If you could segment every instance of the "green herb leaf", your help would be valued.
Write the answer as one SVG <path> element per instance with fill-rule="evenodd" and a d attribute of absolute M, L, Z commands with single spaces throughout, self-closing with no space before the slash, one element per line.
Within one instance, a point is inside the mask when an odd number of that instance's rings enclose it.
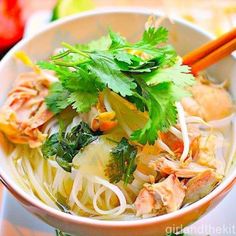
<path fill-rule="evenodd" d="M 147 142 L 150 144 L 154 144 L 155 140 L 156 140 L 158 135 L 158 131 L 162 131 L 165 132 L 169 129 L 171 125 L 175 124 L 177 120 L 177 114 L 175 104 L 175 98 L 173 95 L 174 92 L 172 83 L 166 83 L 168 82 L 151 87 L 143 86 L 145 95 L 146 103 L 148 109 L 149 115 L 149 119 L 145 126 L 142 129 L 134 131 L 131 136 L 131 140 L 136 140 L 142 144 L 146 144 Z"/>
<path fill-rule="evenodd" d="M 90 55 L 94 63 L 90 67 L 90 71 L 98 77 L 105 84 L 116 93 L 120 93 L 123 97 L 132 95 L 132 90 L 135 89 L 136 85 L 132 80 L 132 79 L 128 77 L 123 73 L 121 71 L 117 64 L 114 61 L 113 55 L 107 52 L 101 52 L 99 53 L 94 53 Z"/>
<path fill-rule="evenodd" d="M 43 155 L 45 158 L 49 158 L 54 157 L 58 164 L 65 170 L 69 172 L 71 171 L 71 164 L 75 155 L 84 147 L 86 146 L 98 138 L 99 135 L 101 135 L 101 132 L 94 132 L 90 129 L 86 123 L 81 121 L 80 124 L 74 127 L 67 133 L 65 133 L 61 127 L 59 133 L 54 134 L 47 138 L 42 147 L 42 151 Z"/>
<path fill-rule="evenodd" d="M 123 51 L 118 51 L 115 55 L 114 53 L 114 57 L 117 61 L 122 62 L 123 62 L 129 65 L 133 64 L 134 59 L 136 59 L 137 61 L 137 58 L 139 62 L 141 61 L 139 57 L 137 57 L 134 55 L 127 53 Z"/>
<path fill-rule="evenodd" d="M 68 103 L 69 101 L 72 105 L 72 106 L 78 113 L 87 112 L 91 109 L 91 107 L 97 103 L 98 99 L 98 92 L 96 91 L 92 93 L 93 92 L 88 92 L 79 91 L 71 93 L 68 99 Z"/>
<path fill-rule="evenodd" d="M 177 62 L 177 63 L 170 67 L 157 69 L 157 70 L 151 73 L 144 77 L 148 85 L 152 86 L 158 84 L 165 82 L 172 82 L 176 85 L 181 87 L 190 86 L 194 84 L 195 82 L 195 80 L 192 74 L 190 74 L 190 69 L 189 67 L 185 65 L 181 65 L 181 61 Z"/>
<path fill-rule="evenodd" d="M 148 44 L 152 46 L 155 46 L 161 43 L 165 43 L 167 41 L 168 37 L 168 30 L 166 28 L 162 27 L 157 28 L 155 27 L 149 27 L 148 29 L 144 31 L 142 39 L 139 43 L 139 45 L 146 45 Z"/>
<path fill-rule="evenodd" d="M 52 135 L 43 143 L 42 148 L 42 152 L 44 157 L 47 158 L 51 156 L 54 156 L 57 152 L 59 143 L 58 142 L 58 133 Z"/>
<path fill-rule="evenodd" d="M 102 36 L 102 37 L 96 40 L 91 41 L 87 44 L 76 44 L 75 47 L 80 50 L 89 51 L 99 51 L 108 50 L 112 42 L 111 41 L 111 40 L 109 36 Z"/>
<path fill-rule="evenodd" d="M 113 31 L 110 28 L 109 33 L 109 34 L 111 41 L 110 49 L 116 49 L 121 48 L 127 45 L 127 41 L 117 33 Z"/>
<path fill-rule="evenodd" d="M 60 112 L 69 106 L 72 103 L 69 101 L 68 100 L 70 92 L 64 88 L 63 87 L 61 83 L 57 82 L 56 82 L 52 84 L 50 88 L 49 93 L 45 100 L 48 108 L 50 108 L 48 109 L 56 114 Z"/>
<path fill-rule="evenodd" d="M 117 146 L 111 152 L 111 158 L 109 164 L 107 165 L 106 174 L 109 178 L 111 183 L 116 183 L 122 180 L 123 180 L 125 184 L 131 183 L 133 179 L 133 172 L 135 171 L 136 167 L 135 159 L 137 154 L 137 151 L 136 147 L 132 146 L 128 141 L 126 138 L 122 138 L 122 139 Z"/>

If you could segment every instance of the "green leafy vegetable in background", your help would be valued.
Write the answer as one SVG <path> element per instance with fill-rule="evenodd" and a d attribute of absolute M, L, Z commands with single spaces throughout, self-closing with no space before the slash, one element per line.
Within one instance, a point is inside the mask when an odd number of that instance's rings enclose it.
<path fill-rule="evenodd" d="M 42 152 L 44 157 L 47 158 L 55 157 L 55 159 L 60 166 L 65 170 L 69 172 L 71 171 L 71 164 L 75 155 L 79 152 L 80 149 L 86 146 L 98 138 L 98 136 L 102 133 L 98 132 L 94 132 L 90 129 L 86 123 L 81 121 L 80 124 L 72 128 L 69 132 L 65 133 L 64 128 L 60 128 L 60 132 L 53 134 L 47 138 L 42 147 Z"/>
<path fill-rule="evenodd" d="M 137 153 L 137 149 L 129 143 L 127 139 L 126 138 L 122 138 L 122 139 L 119 143 L 111 152 L 111 158 L 109 163 L 107 166 L 106 170 L 106 174 L 109 178 L 111 183 L 116 183 L 122 180 L 123 180 L 125 184 L 131 183 L 133 179 L 133 172 L 134 172 L 136 168 L 136 164 L 135 160 Z"/>
<path fill-rule="evenodd" d="M 117 33 L 110 30 L 109 37 L 104 37 L 96 42 L 95 40 L 87 45 L 78 45 L 72 46 L 66 43 L 62 43 L 64 50 L 57 55 L 52 57 L 50 62 L 39 62 L 38 64 L 41 68 L 55 71 L 59 78 L 59 82 L 53 85 L 46 100 L 47 105 L 50 110 L 55 113 L 59 113 L 68 106 L 72 106 L 78 113 L 87 112 L 98 102 L 98 94 L 106 88 L 108 88 L 135 104 L 137 108 L 143 111 L 147 111 L 149 115 L 149 119 L 145 126 L 141 129 L 136 131 L 131 135 L 131 139 L 137 141 L 142 144 L 154 144 L 159 131 L 167 131 L 170 126 L 176 124 L 177 120 L 177 115 L 175 103 L 185 96 L 189 95 L 185 88 L 194 84 L 194 79 L 188 67 L 181 64 L 180 60 L 175 51 L 170 45 L 162 45 L 168 40 L 168 30 L 162 27 L 157 28 L 149 27 L 143 34 L 141 40 L 135 43 L 131 43 Z"/>

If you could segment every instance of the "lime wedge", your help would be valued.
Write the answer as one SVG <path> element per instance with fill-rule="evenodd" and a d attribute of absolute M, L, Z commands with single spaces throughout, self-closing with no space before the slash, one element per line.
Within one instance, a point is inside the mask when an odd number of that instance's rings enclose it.
<path fill-rule="evenodd" d="M 95 8 L 94 2 L 91 0 L 58 0 L 57 4 L 56 5 L 53 10 L 52 21 L 67 16 L 75 14 L 81 12 L 93 9 L 94 8 Z"/>

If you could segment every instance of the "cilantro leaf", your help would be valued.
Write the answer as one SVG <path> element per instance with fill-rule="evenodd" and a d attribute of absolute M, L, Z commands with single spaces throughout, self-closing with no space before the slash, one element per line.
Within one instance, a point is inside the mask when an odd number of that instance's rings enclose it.
<path fill-rule="evenodd" d="M 126 138 L 122 138 L 118 145 L 111 151 L 111 158 L 109 162 L 105 171 L 109 178 L 111 183 L 117 183 L 122 180 L 123 180 L 125 185 L 126 184 L 131 183 L 133 179 L 133 172 L 135 171 L 136 167 L 135 159 L 137 154 L 137 150 L 136 147 L 131 145 Z"/>
<path fill-rule="evenodd" d="M 133 48 L 135 48 L 138 50 L 143 51 L 146 53 L 155 57 L 160 56 L 172 55 L 176 52 L 175 51 L 172 47 L 172 50 L 169 46 L 168 48 L 164 46 L 165 47 L 158 47 L 160 43 L 164 43 L 167 41 L 168 37 L 168 30 L 163 27 L 155 28 L 157 27 L 149 27 L 149 28 L 145 30 L 143 34 L 142 39 L 133 45 Z"/>
<path fill-rule="evenodd" d="M 86 92 L 93 92 L 95 93 L 99 91 L 104 89 L 104 87 L 105 87 L 103 83 L 99 78 L 92 76 L 92 74 L 87 71 L 87 68 L 78 68 L 76 71 L 68 73 L 67 79 L 62 81 L 63 86 L 71 92 L 81 91 Z M 90 85 L 93 84 L 93 86 Z"/>
<path fill-rule="evenodd" d="M 63 81 L 67 79 L 68 75 L 70 75 L 71 71 L 70 72 L 69 68 L 65 67 L 61 67 L 54 64 L 50 62 L 43 61 L 39 61 L 37 64 L 41 69 L 45 69 L 54 71 L 57 75 L 59 80 Z"/>
<path fill-rule="evenodd" d="M 121 48 L 127 45 L 127 41 L 117 33 L 113 31 L 110 28 L 109 33 L 109 34 L 111 41 L 110 49 L 116 49 Z"/>
<path fill-rule="evenodd" d="M 114 61 L 113 55 L 107 52 L 96 52 L 98 53 L 93 53 L 89 56 L 91 57 L 93 61 L 93 65 L 89 67 L 91 72 L 99 78 L 105 84 L 116 93 L 120 93 L 123 97 L 132 95 L 132 89 L 135 89 L 136 85 L 131 78 L 127 77 L 124 73 L 123 74 L 117 64 Z"/>
<path fill-rule="evenodd" d="M 121 51 L 118 51 L 115 55 L 114 53 L 114 57 L 117 61 L 122 62 L 123 62 L 129 65 L 133 64 L 133 60 L 137 58 L 138 58 L 140 62 L 141 60 L 139 58 L 134 55 Z"/>
<path fill-rule="evenodd" d="M 46 104 L 50 111 L 51 111 L 56 114 L 60 112 L 69 106 L 71 103 L 68 99 L 70 94 L 68 90 L 65 89 L 60 82 L 56 82 L 52 84 L 49 90 L 49 93 L 45 100 Z"/>
<path fill-rule="evenodd" d="M 72 92 L 69 97 L 68 100 L 69 103 L 73 105 L 72 106 L 78 113 L 87 112 L 91 109 L 91 107 L 97 103 L 98 99 L 98 92 L 90 92 L 78 91 L 76 92 Z"/>
<path fill-rule="evenodd" d="M 186 86 L 190 86 L 194 84 L 195 80 L 192 74 L 190 74 L 190 69 L 189 67 L 185 65 L 181 65 L 181 63 L 180 61 L 170 67 L 157 69 L 157 70 L 152 73 L 148 74 L 145 78 L 147 84 L 151 86 L 165 82 L 173 82 L 175 85 L 183 87 Z"/>
<path fill-rule="evenodd" d="M 149 119 L 146 124 L 143 128 L 135 131 L 131 135 L 131 140 L 136 140 L 140 143 L 145 145 L 148 141 L 149 144 L 154 144 L 155 140 L 156 140 L 158 135 L 158 131 L 166 132 L 170 126 L 176 123 L 177 119 L 177 113 L 175 105 L 175 97 L 172 96 L 173 91 L 173 87 L 172 83 L 168 83 L 166 82 L 152 87 L 144 86 L 145 90 L 145 95 L 146 103 L 149 114 Z"/>
<path fill-rule="evenodd" d="M 104 88 L 103 83 L 98 79 L 89 74 L 86 68 L 79 68 L 75 71 L 71 71 L 68 67 L 64 66 L 60 66 L 56 65 L 51 62 L 47 62 L 41 61 L 37 63 L 42 69 L 46 69 L 54 71 L 57 75 L 62 84 L 62 86 L 71 92 L 78 91 L 85 91 L 87 92 L 101 90 Z M 93 86 L 90 85 L 93 84 Z"/>
<path fill-rule="evenodd" d="M 87 44 L 76 44 L 75 47 L 80 50 L 89 51 L 97 51 L 97 50 L 101 51 L 109 49 L 109 48 L 111 44 L 111 40 L 109 36 L 102 36 L 102 37 L 96 40 L 93 40 L 91 41 Z"/>
<path fill-rule="evenodd" d="M 141 45 L 145 45 L 150 44 L 148 45 L 154 46 L 158 45 L 158 44 L 166 42 L 168 38 L 168 30 L 166 28 L 162 27 L 157 28 L 155 27 L 149 27 L 149 28 L 145 30 L 143 34 L 142 39 L 138 44 Z"/>

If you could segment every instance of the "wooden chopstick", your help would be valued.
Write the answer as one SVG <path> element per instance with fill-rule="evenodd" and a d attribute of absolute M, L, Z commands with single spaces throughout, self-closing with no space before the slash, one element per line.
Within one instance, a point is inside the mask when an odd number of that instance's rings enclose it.
<path fill-rule="evenodd" d="M 205 69 L 211 65 L 217 62 L 223 58 L 227 56 L 235 50 L 236 50 L 236 28 L 214 40 L 196 49 L 183 57 L 183 64 L 191 66 L 193 75 L 194 74 L 196 74 L 200 71 Z"/>

